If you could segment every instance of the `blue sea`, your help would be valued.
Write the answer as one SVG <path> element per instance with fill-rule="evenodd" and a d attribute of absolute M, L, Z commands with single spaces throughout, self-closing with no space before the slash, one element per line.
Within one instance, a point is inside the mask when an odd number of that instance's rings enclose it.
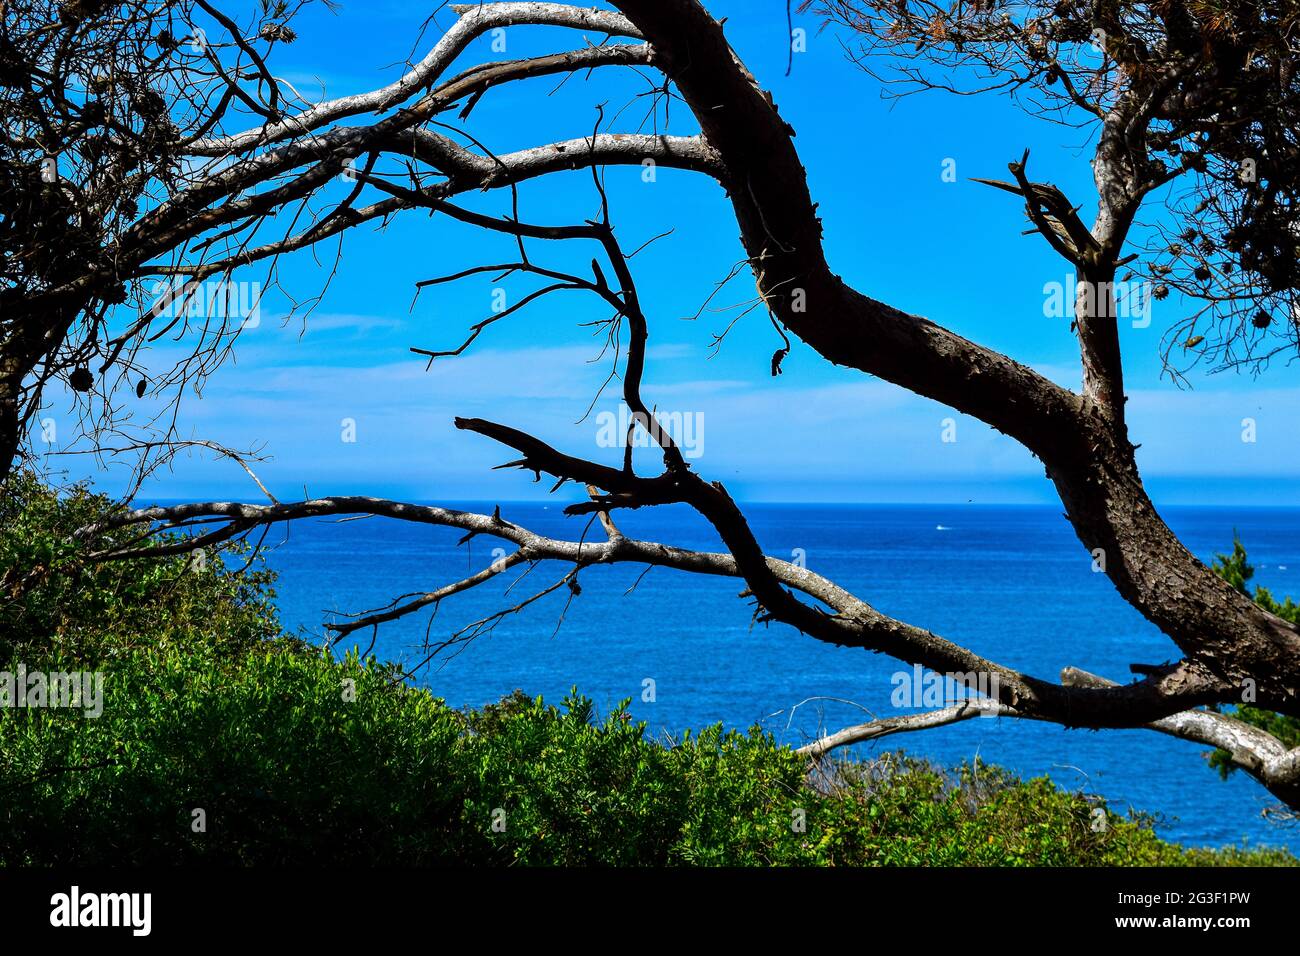
<path fill-rule="evenodd" d="M 574 684 L 604 712 L 631 697 L 631 711 L 659 739 L 715 723 L 742 729 L 757 724 L 796 746 L 828 730 L 900 712 L 890 705 L 895 673 L 911 670 L 882 655 L 824 645 L 785 626 L 754 624 L 739 582 L 635 565 L 585 569 L 576 598 L 565 588 L 502 620 L 492 632 L 432 659 L 418 679 L 453 706 L 482 705 L 519 688 L 557 703 Z M 1118 596 L 1056 508 L 964 505 L 753 505 L 745 509 L 767 553 L 791 559 L 800 550 L 809 567 L 839 582 L 885 613 L 932 630 L 997 661 L 1050 680 L 1067 664 L 1127 682 L 1130 663 L 1176 660 L 1178 649 Z M 977 758 L 1031 776 L 1048 775 L 1064 787 L 1102 795 L 1112 809 L 1159 812 L 1158 833 L 1189 845 L 1274 844 L 1300 851 L 1300 831 L 1262 818 L 1271 796 L 1242 773 L 1224 782 L 1205 764 L 1205 748 L 1140 730 L 1095 732 L 1000 719 L 978 719 L 946 728 L 891 737 L 856 748 L 860 757 L 897 748 L 949 765 Z M 279 572 L 278 601 L 286 625 L 320 638 L 329 615 L 375 608 L 404 593 L 429 591 L 488 565 L 499 542 L 482 539 L 457 547 L 459 532 L 377 518 L 356 520 L 318 519 L 275 528 L 268 537 L 267 563 Z M 1256 580 L 1279 596 L 1300 593 L 1300 509 L 1168 507 L 1163 515 L 1191 550 L 1207 562 L 1240 535 L 1256 568 Z M 372 650 L 382 658 L 414 663 L 426 657 L 425 640 L 437 640 L 558 580 L 566 568 L 544 563 L 506 590 L 517 574 L 445 601 L 435 615 L 421 614 L 382 627 Z M 624 533 L 690 548 L 718 550 L 718 540 L 697 516 L 682 508 L 618 515 Z M 601 534 L 585 518 L 565 518 L 557 502 L 503 504 L 502 516 L 544 534 L 573 539 Z M 490 512 L 493 505 L 458 503 L 453 507 Z M 367 649 L 368 631 L 347 642 Z M 654 701 L 642 700 L 651 680 Z"/>

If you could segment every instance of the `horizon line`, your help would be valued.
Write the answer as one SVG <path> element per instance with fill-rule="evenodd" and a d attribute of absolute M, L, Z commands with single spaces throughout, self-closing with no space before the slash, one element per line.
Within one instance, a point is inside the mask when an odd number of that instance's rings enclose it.
<path fill-rule="evenodd" d="M 736 499 L 737 505 L 750 506 L 802 507 L 918 507 L 1035 508 L 1041 509 L 1064 508 L 1061 502 L 1023 501 L 988 502 L 939 500 L 929 501 L 863 500 L 850 501 L 753 499 Z M 414 497 L 393 497 L 359 494 L 328 494 L 295 500 L 307 501 L 331 498 L 369 498 L 427 506 L 468 505 L 541 505 L 548 508 L 553 504 L 563 509 L 569 502 L 536 498 L 455 498 L 433 499 Z M 1173 508 L 1207 508 L 1263 510 L 1300 510 L 1300 504 L 1246 504 L 1231 502 L 1162 502 L 1154 500 L 1155 506 Z M 246 505 L 267 504 L 262 500 L 222 497 L 187 496 L 183 497 L 151 497 L 144 500 L 161 504 L 224 502 Z M 681 501 L 666 504 L 687 504 Z"/>

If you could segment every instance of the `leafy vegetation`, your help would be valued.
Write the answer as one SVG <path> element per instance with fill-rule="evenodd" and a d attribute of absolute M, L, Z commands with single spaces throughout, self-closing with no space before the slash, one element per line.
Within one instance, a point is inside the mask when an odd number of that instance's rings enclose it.
<path fill-rule="evenodd" d="M 1231 710 L 1234 716 L 1277 737 L 1288 748 L 1300 746 L 1300 719 L 1244 704 Z M 1254 577 L 1254 567 L 1249 564 L 1246 549 L 1239 539 L 1235 538 L 1232 555 L 1217 554 L 1212 569 L 1244 594 L 1250 595 L 1249 582 Z M 1264 586 L 1257 586 L 1252 597 L 1256 604 L 1292 623 L 1300 623 L 1300 606 L 1289 596 L 1280 604 Z M 1211 754 L 1210 765 L 1218 770 L 1224 780 L 1237 769 L 1231 762 L 1231 755 L 1225 750 L 1219 749 Z"/>
<path fill-rule="evenodd" d="M 261 566 L 231 570 L 220 555 L 181 555 L 126 562 L 93 562 L 86 560 L 87 546 L 72 539 L 75 532 L 110 513 L 113 502 L 79 484 L 60 495 L 29 472 L 18 472 L 0 487 L 0 660 L 31 656 L 106 664 L 133 649 L 213 643 L 232 655 L 282 633 L 274 609 L 273 575 Z M 98 548 L 124 543 L 139 532 L 129 530 L 99 537 Z M 237 547 L 226 555 L 237 562 L 243 550 Z"/>
<path fill-rule="evenodd" d="M 67 534 L 110 505 L 82 488 L 60 497 L 24 476 L 5 494 L 1 534 L 5 667 L 105 669 L 104 715 L 96 719 L 70 709 L 0 709 L 0 865 L 186 864 L 757 865 L 1173 865 L 1295 864 L 1289 853 L 1265 850 L 1187 850 L 1156 838 L 1148 817 L 1112 813 L 1093 798 L 982 765 L 946 770 L 894 753 L 869 762 L 829 762 L 811 774 L 804 759 L 757 730 L 739 734 L 714 727 L 667 746 L 651 740 L 622 706 L 601 718 L 576 690 L 558 706 L 518 693 L 483 709 L 460 711 L 401 681 L 393 667 L 352 655 L 340 660 L 278 634 L 267 572 L 210 559 L 202 569 L 175 558 L 91 566 Z"/>
<path fill-rule="evenodd" d="M 209 648 L 133 651 L 109 675 L 104 713 L 97 721 L 68 710 L 13 710 L 0 725 L 0 860 L 7 864 L 295 864 L 767 865 L 1118 865 L 1295 862 L 1283 852 L 1186 851 L 1157 839 L 1146 820 L 1105 812 L 1099 827 L 1095 800 L 1059 790 L 1046 778 L 1023 783 L 996 768 L 967 766 L 950 773 L 896 754 L 868 763 L 840 763 L 809 779 L 803 759 L 760 733 L 725 733 L 716 726 L 667 748 L 649 740 L 622 708 L 593 723 L 591 701 L 573 694 L 558 707 L 517 695 L 491 714 L 457 712 L 424 692 L 395 683 L 391 668 L 272 645 L 231 663 Z"/>

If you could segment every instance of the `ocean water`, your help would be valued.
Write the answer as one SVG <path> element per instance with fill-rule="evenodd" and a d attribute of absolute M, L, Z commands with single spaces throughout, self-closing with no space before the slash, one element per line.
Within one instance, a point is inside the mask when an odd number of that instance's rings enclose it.
<path fill-rule="evenodd" d="M 482 705 L 519 688 L 557 703 L 574 684 L 604 711 L 631 697 L 631 713 L 659 737 L 716 723 L 741 729 L 758 723 L 784 741 L 799 745 L 825 730 L 900 712 L 890 704 L 895 673 L 911 670 L 886 656 L 826 645 L 782 625 L 751 625 L 752 610 L 736 581 L 628 565 L 584 570 L 577 598 L 565 588 L 502 620 L 491 632 L 435 656 L 418 679 L 453 706 Z M 886 613 L 934 631 L 1001 663 L 1050 680 L 1067 664 L 1127 682 L 1130 662 L 1154 663 L 1177 658 L 1176 647 L 1119 598 L 1056 508 L 959 505 L 760 505 L 747 506 L 752 527 L 769 554 L 789 558 L 800 548 L 805 561 Z M 1049 775 L 1063 787 L 1103 795 L 1113 809 L 1158 812 L 1160 834 L 1191 845 L 1274 844 L 1300 851 L 1300 828 L 1282 826 L 1260 816 L 1273 798 L 1242 773 L 1224 781 L 1205 765 L 1205 748 L 1146 731 L 1080 731 L 1029 722 L 981 718 L 946 728 L 894 736 L 856 748 L 861 756 L 899 748 L 949 765 L 977 757 L 1030 776 Z M 319 638 L 330 615 L 376 608 L 405 593 L 431 590 L 487 566 L 498 543 L 481 538 L 458 548 L 456 531 L 374 518 L 356 520 L 318 519 L 275 528 L 267 538 L 267 563 L 280 573 L 278 602 L 285 624 Z M 1277 595 L 1300 594 L 1300 509 L 1169 507 L 1163 515 L 1192 551 L 1207 561 L 1241 535 L 1261 583 Z M 558 581 L 566 568 L 543 563 L 518 582 L 514 570 L 495 583 L 446 600 L 435 615 L 422 613 L 382 627 L 372 648 L 379 656 L 412 664 L 427 657 L 426 645 Z M 619 515 L 624 533 L 685 547 L 715 550 L 720 544 L 705 524 L 685 508 Z M 559 502 L 503 504 L 502 516 L 544 534 L 573 539 L 601 534 L 586 518 L 566 518 Z M 367 631 L 344 645 L 371 645 Z M 454 507 L 490 511 L 492 506 L 461 503 Z M 653 680 L 654 701 L 641 699 Z"/>

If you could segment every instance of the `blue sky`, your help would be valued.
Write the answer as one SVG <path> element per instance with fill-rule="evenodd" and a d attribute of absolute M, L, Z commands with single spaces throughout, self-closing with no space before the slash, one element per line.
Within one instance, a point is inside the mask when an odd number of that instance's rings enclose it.
<path fill-rule="evenodd" d="M 486 331 L 465 356 L 425 365 L 408 347 L 454 347 L 470 324 L 490 314 L 493 283 L 486 280 L 428 290 L 412 305 L 415 281 L 512 256 L 510 240 L 416 213 L 345 239 L 342 262 L 314 313 L 282 323 L 289 301 L 277 291 L 266 294 L 260 326 L 244 331 L 231 362 L 182 407 L 181 432 L 238 447 L 260 446 L 270 458 L 258 471 L 278 495 L 364 493 L 433 500 L 521 499 L 546 493 L 530 476 L 487 470 L 507 457 L 489 442 L 451 427 L 455 415 L 486 417 L 534 432 L 572 453 L 617 461 L 617 450 L 598 447 L 596 417 L 580 420 L 610 368 L 585 323 L 605 314 L 579 297 L 554 297 Z M 1025 220 L 1018 200 L 967 179 L 1006 176 L 1006 164 L 1031 147 L 1031 175 L 1059 185 L 1088 212 L 1093 203 L 1087 134 L 1027 117 L 1005 99 L 923 95 L 891 103 L 876 83 L 846 60 L 836 34 L 799 17 L 810 38 L 787 79 L 784 0 L 709 1 L 737 48 L 791 123 L 823 219 L 830 265 L 860 290 L 1006 353 L 1075 388 L 1079 362 L 1068 318 L 1044 318 L 1044 283 L 1064 280 L 1068 270 L 1040 238 L 1020 236 Z M 730 318 L 713 312 L 688 321 L 742 254 L 731 209 L 715 184 L 699 175 L 662 170 L 651 184 L 633 167 L 607 174 L 613 218 L 627 248 L 669 228 L 675 231 L 633 260 L 652 328 L 645 396 L 659 408 L 697 416 L 704 426 L 697 468 L 747 500 L 1051 502 L 1056 498 L 1038 463 L 1015 443 L 948 409 L 860 373 L 836 369 L 797 341 L 780 378 L 767 374 L 778 341 L 765 315 L 753 311 L 734 327 L 716 354 L 709 344 Z M 1131 428 L 1149 484 L 1158 502 L 1295 504 L 1300 448 L 1293 436 L 1300 395 L 1295 370 L 1278 363 L 1263 376 L 1194 374 L 1190 391 L 1159 380 L 1159 336 L 1181 313 L 1173 297 L 1156 305 L 1150 329 L 1123 328 Z M 344 0 L 337 14 L 310 10 L 297 25 L 301 37 L 272 65 L 308 96 L 346 94 L 391 81 L 412 51 L 422 57 L 435 33 L 415 42 L 426 4 Z M 646 87 L 632 75 L 607 72 L 572 80 L 553 95 L 554 80 L 537 80 L 488 93 L 466 128 L 497 152 L 588 134 L 601 102 L 611 115 Z M 576 222 L 596 212 L 590 176 L 581 172 L 537 181 L 522 188 L 522 215 L 535 222 Z M 146 490 L 157 497 L 256 497 L 246 477 L 232 464 L 197 458 L 183 461 Z M 278 284 L 303 301 L 320 292 L 333 266 L 332 248 L 282 261 Z M 530 28 L 508 33 L 509 57 L 567 48 L 582 42 L 573 32 Z M 591 250 L 536 247 L 535 260 L 583 269 Z M 737 303 L 753 296 L 753 280 L 746 271 L 714 303 Z M 473 208 L 504 213 L 507 193 L 467 198 Z M 458 66 L 498 58 L 484 38 L 474 44 Z M 622 114 L 616 129 L 635 130 L 647 103 L 643 97 Z M 693 133 L 690 115 L 678 105 L 667 131 Z M 526 279 L 503 282 L 510 302 L 532 287 Z M 1256 442 L 1241 441 L 1244 418 L 1256 420 Z M 342 441 L 343 419 L 356 421 L 356 442 Z M 943 163 L 955 160 L 958 182 L 943 182 Z M 955 419 L 956 442 L 941 440 L 948 417 Z M 596 411 L 614 408 L 617 395 L 609 392 Z M 67 414 L 66 400 L 56 399 L 50 415 Z M 167 348 L 146 362 L 163 367 Z M 263 280 L 261 268 L 236 277 Z"/>

